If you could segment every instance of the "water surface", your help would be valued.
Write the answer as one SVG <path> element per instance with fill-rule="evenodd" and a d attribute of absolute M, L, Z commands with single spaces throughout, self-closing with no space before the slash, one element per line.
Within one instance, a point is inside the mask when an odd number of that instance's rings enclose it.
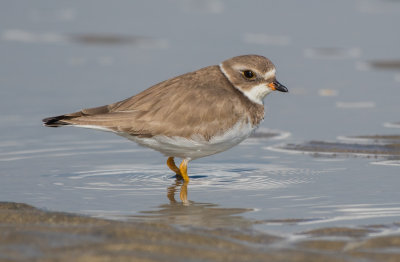
<path fill-rule="evenodd" d="M 0 201 L 25 203 L 47 210 L 70 212 L 104 218 L 128 221 L 154 221 L 191 228 L 255 230 L 290 237 L 306 231 L 337 227 L 362 227 L 370 225 L 385 225 L 385 236 L 398 233 L 394 223 L 400 221 L 400 166 L 398 149 L 400 98 L 399 64 L 400 54 L 400 36 L 396 27 L 400 21 L 400 5 L 399 1 L 363 0 L 326 2 L 314 1 L 245 1 L 175 1 L 128 2 L 122 1 L 70 2 L 25 1 L 23 6 L 13 2 L 2 3 L 0 10 L 0 111 Z M 162 80 L 212 64 L 217 64 L 231 56 L 253 53 L 268 56 L 276 64 L 279 80 L 289 88 L 289 94 L 274 93 L 265 99 L 266 117 L 257 135 L 229 151 L 191 162 L 189 168 L 188 203 L 184 204 L 179 200 L 180 183 L 168 169 L 163 156 L 109 133 L 75 128 L 47 128 L 40 126 L 42 118 L 115 102 L 132 95 Z M 388 141 L 385 136 L 396 138 Z"/>

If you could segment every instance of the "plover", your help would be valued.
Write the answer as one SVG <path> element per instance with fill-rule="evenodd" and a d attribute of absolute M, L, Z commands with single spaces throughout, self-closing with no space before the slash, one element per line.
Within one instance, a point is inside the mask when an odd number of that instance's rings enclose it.
<path fill-rule="evenodd" d="M 140 145 L 154 149 L 168 157 L 167 162 L 168 167 L 187 182 L 189 178 L 187 174 L 188 161 L 222 152 L 238 144 L 248 137 L 258 126 L 264 118 L 264 97 L 275 90 L 287 93 L 288 89 L 276 80 L 276 69 L 272 62 L 265 57 L 257 55 L 244 55 L 231 58 L 218 65 L 213 65 L 163 81 L 145 90 L 138 94 L 116 103 L 82 110 L 77 112 L 43 119 L 44 126 L 55 127 L 68 125 L 112 132 L 136 142 Z M 176 166 L 174 160 L 175 156 L 182 159 L 180 166 Z"/>

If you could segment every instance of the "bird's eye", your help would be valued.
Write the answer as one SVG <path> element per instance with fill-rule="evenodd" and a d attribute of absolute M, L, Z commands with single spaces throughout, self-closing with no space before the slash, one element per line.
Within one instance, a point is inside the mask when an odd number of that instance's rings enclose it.
<path fill-rule="evenodd" d="M 242 72 L 243 76 L 248 79 L 253 79 L 257 76 L 256 75 L 253 71 L 249 70 L 245 70 L 243 71 Z"/>

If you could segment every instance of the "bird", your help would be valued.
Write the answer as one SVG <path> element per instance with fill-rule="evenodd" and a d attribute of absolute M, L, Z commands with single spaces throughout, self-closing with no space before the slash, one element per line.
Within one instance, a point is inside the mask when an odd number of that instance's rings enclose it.
<path fill-rule="evenodd" d="M 73 126 L 112 132 L 133 141 L 142 146 L 150 148 L 160 152 L 167 157 L 167 165 L 176 175 L 185 182 L 189 181 L 187 169 L 189 161 L 226 151 L 246 139 L 260 124 L 264 119 L 264 98 L 273 91 L 288 92 L 287 88 L 276 80 L 276 67 L 269 59 L 263 56 L 250 54 L 232 57 L 222 62 L 218 65 L 212 65 L 168 79 L 124 100 L 107 105 L 85 109 L 72 113 L 42 119 L 44 126 L 50 127 Z M 179 168 L 175 163 L 175 158 L 182 158 Z"/>

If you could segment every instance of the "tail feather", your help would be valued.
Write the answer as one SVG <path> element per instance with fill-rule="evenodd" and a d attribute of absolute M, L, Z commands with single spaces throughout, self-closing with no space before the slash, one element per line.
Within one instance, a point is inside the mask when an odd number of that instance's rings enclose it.
<path fill-rule="evenodd" d="M 111 104 L 111 105 L 102 106 L 93 108 L 84 109 L 81 111 L 69 114 L 62 115 L 51 117 L 46 118 L 42 119 L 44 126 L 53 127 L 57 127 L 67 125 L 74 125 L 75 123 L 68 120 L 76 119 L 74 118 L 78 119 L 79 117 L 90 116 L 106 114 L 110 112 L 110 108 L 115 104 Z"/>
<path fill-rule="evenodd" d="M 63 115 L 58 116 L 45 118 L 42 120 L 44 125 L 44 126 L 51 127 L 57 127 L 66 125 L 70 125 L 70 123 L 66 122 L 62 121 L 64 120 L 67 120 L 72 118 L 74 117 Z"/>

